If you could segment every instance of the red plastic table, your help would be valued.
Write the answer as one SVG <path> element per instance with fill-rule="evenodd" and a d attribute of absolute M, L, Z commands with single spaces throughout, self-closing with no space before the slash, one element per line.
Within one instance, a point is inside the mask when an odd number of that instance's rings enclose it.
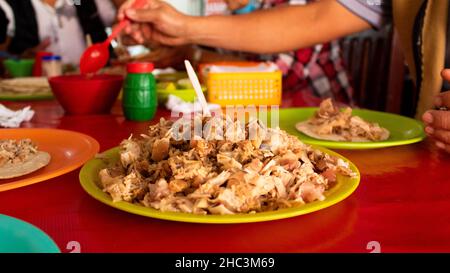
<path fill-rule="evenodd" d="M 73 245 L 79 245 L 81 252 L 369 252 L 374 248 L 383 252 L 450 252 L 450 156 L 435 149 L 430 141 L 417 144 L 393 148 L 364 151 L 338 151 L 357 164 L 362 174 L 361 184 L 354 194 L 335 206 L 308 215 L 277 221 L 249 224 L 221 225 L 191 224 L 158 220 L 131 214 L 109 207 L 95 200 L 83 191 L 78 180 L 78 170 L 48 181 L 9 191 L 0 193 L 0 212 L 30 222 L 43 230 L 53 238 L 63 252 L 71 252 Z M 63 110 L 56 101 L 21 103 L 2 102 L 9 107 L 16 109 L 30 104 L 36 112 L 35 118 L 22 126 L 68 129 L 91 135 L 99 141 L 102 151 L 115 146 L 132 133 L 145 132 L 150 123 L 137 123 L 125 121 L 118 106 L 114 107 L 112 115 L 96 116 L 63 116 Z M 158 110 L 158 116 L 168 116 L 168 111 Z"/>

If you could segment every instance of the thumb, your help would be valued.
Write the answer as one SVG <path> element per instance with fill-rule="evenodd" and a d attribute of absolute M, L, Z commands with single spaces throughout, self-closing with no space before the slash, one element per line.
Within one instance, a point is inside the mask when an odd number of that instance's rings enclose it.
<path fill-rule="evenodd" d="M 134 0 L 129 0 L 122 4 L 118 11 L 118 16 L 117 16 L 119 21 L 125 19 L 125 13 L 127 9 L 129 9 L 134 2 Z"/>
<path fill-rule="evenodd" d="M 118 19 L 121 20 L 125 19 L 126 11 L 126 10 L 131 9 L 133 9 L 133 7 L 135 4 L 137 0 L 129 0 L 127 1 L 121 5 L 118 11 Z M 146 8 L 147 7 L 152 4 L 156 0 L 143 0 L 138 3 L 140 9 Z M 143 2 L 144 1 L 146 2 Z"/>
<path fill-rule="evenodd" d="M 135 10 L 133 9 L 129 9 L 125 11 L 126 16 L 131 20 L 137 22 L 146 23 L 150 23 L 155 22 L 160 15 L 160 10 L 158 10 L 160 6 L 157 2 L 150 2 L 154 4 L 149 5 L 146 9 L 141 9 Z"/>

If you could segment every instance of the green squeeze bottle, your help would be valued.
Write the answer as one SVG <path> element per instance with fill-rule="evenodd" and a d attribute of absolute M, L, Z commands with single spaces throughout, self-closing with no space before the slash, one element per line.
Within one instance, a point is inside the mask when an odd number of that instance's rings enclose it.
<path fill-rule="evenodd" d="M 147 121 L 154 118 L 157 108 L 157 102 L 156 82 L 152 72 L 154 68 L 153 63 L 143 62 L 135 62 L 127 65 L 127 72 L 128 72 L 125 83 L 122 103 L 124 115 L 125 115 L 126 119 L 133 121 Z"/>

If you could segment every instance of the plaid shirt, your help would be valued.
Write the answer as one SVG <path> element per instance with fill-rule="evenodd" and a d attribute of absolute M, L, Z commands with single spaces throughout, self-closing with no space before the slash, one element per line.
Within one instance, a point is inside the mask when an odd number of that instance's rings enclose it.
<path fill-rule="evenodd" d="M 350 84 L 349 78 L 341 54 L 341 50 L 338 41 L 328 43 L 284 53 L 268 55 L 258 55 L 248 54 L 242 55 L 249 60 L 270 61 L 275 62 L 283 73 L 283 90 L 286 92 L 295 92 L 295 94 L 289 94 L 289 97 L 296 97 L 305 104 L 312 105 L 317 105 L 321 99 L 331 97 L 337 101 L 347 104 L 353 105 L 353 90 Z M 266 9 L 271 7 L 288 3 L 294 5 L 305 5 L 312 0 L 260 0 L 261 4 L 261 9 Z M 212 0 L 217 4 L 218 0 Z"/>

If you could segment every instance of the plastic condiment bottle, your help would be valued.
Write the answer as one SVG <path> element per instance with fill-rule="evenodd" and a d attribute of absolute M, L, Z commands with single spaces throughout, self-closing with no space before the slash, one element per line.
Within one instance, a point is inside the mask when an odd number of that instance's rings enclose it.
<path fill-rule="evenodd" d="M 147 121 L 153 119 L 157 109 L 157 102 L 156 82 L 152 72 L 154 68 L 153 63 L 141 62 L 131 63 L 127 65 L 127 71 L 128 73 L 125 82 L 122 103 L 124 115 L 128 120 L 137 121 Z"/>
<path fill-rule="evenodd" d="M 42 64 L 43 76 L 50 78 L 50 77 L 54 77 L 62 75 L 63 73 L 62 65 L 61 56 L 55 55 L 51 55 L 53 56 L 46 56 L 42 57 Z"/>

